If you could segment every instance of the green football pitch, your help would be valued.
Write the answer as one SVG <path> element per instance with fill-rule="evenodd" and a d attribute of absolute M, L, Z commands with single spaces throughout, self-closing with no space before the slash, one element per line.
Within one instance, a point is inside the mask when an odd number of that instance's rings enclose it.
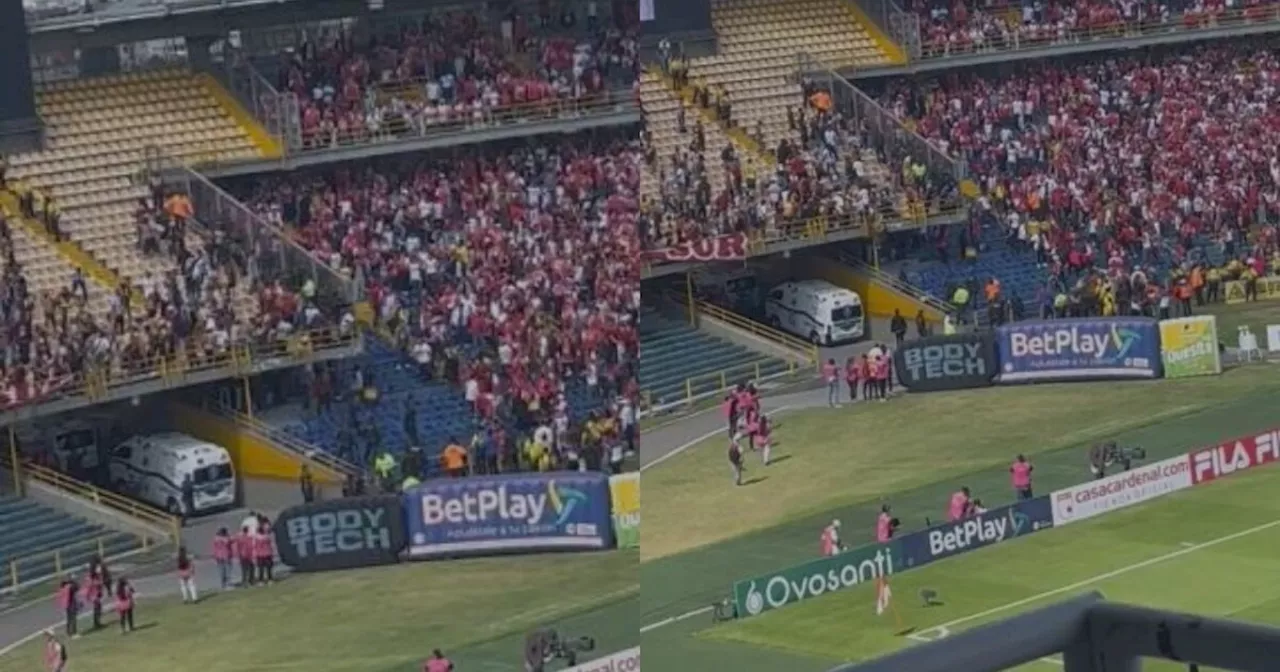
<path fill-rule="evenodd" d="M 1007 466 L 1015 453 L 1025 453 L 1036 465 L 1036 488 L 1041 493 L 1087 480 L 1086 448 L 1103 439 L 1144 446 L 1151 461 L 1280 424 L 1273 400 L 1280 381 L 1272 364 L 1230 370 L 1222 376 L 1195 379 L 1026 386 L 908 396 L 883 404 L 787 412 L 777 417 L 778 463 L 764 468 L 747 463 L 752 484 L 735 488 L 727 478 L 721 437 L 693 447 L 645 472 L 645 532 L 641 556 L 642 645 L 650 665 L 674 672 L 732 665 L 751 672 L 822 672 L 841 662 L 874 657 L 913 642 L 893 635 L 894 623 L 874 616 L 868 590 L 852 589 L 742 621 L 713 625 L 709 605 L 727 596 L 733 581 L 767 573 L 815 558 L 820 530 L 832 517 L 843 520 L 846 540 L 855 545 L 870 540 L 875 513 L 883 501 L 891 504 L 908 532 L 940 517 L 949 493 L 966 484 L 991 507 L 1010 501 Z M 1267 526 L 1223 541 L 1223 537 L 1280 519 L 1280 505 L 1256 506 L 1274 476 L 1264 470 L 1144 506 L 906 572 L 894 580 L 899 615 L 924 638 L 995 620 L 1097 587 L 1114 600 L 1265 620 L 1280 594 L 1250 589 L 1260 572 L 1273 572 L 1252 549 L 1280 548 L 1280 531 Z M 918 587 L 937 589 L 946 605 L 925 610 L 913 604 Z M 1218 572 L 1204 569 L 1222 566 L 1220 586 L 1208 584 Z M 1177 595 L 1168 586 L 1196 585 Z"/>
<path fill-rule="evenodd" d="M 113 626 L 69 642 L 72 671 L 115 672 L 297 670 L 328 672 L 416 672 L 434 647 L 444 650 L 462 671 L 521 672 L 524 635 L 533 628 L 551 626 L 570 636 L 593 635 L 602 654 L 638 645 L 636 552 L 618 552 L 408 563 L 391 567 L 297 575 L 275 585 L 210 595 L 198 605 L 188 606 L 173 598 L 141 599 L 136 611 L 137 631 L 122 637 Z M 0 657 L 0 672 L 25 672 L 43 668 L 42 641 L 38 639 Z"/>

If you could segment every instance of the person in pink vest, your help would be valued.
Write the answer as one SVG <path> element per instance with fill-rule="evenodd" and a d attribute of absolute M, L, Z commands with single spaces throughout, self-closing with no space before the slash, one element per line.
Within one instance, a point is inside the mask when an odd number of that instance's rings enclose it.
<path fill-rule="evenodd" d="M 432 651 L 432 656 L 423 664 L 423 672 L 453 672 L 455 668 L 453 663 L 446 657 L 442 653 L 438 648 Z"/>
<path fill-rule="evenodd" d="M 253 537 L 253 554 L 255 563 L 258 569 L 258 581 L 265 585 L 273 584 L 273 568 L 275 551 L 270 527 L 264 524 L 258 529 L 258 534 Z"/>
<path fill-rule="evenodd" d="M 847 359 L 845 366 L 845 379 L 848 387 L 851 402 L 857 401 L 857 391 L 860 374 L 860 368 L 856 357 L 851 357 Z"/>
<path fill-rule="evenodd" d="M 963 487 L 953 494 L 950 499 L 948 509 L 948 521 L 953 522 L 960 520 L 968 515 L 970 506 L 970 491 L 968 487 Z"/>
<path fill-rule="evenodd" d="M 176 561 L 176 569 L 178 576 L 181 596 L 184 603 L 189 604 L 194 604 L 198 602 L 198 593 L 195 578 L 194 558 L 188 552 L 185 546 L 181 546 L 178 550 Z"/>
<path fill-rule="evenodd" d="M 97 567 L 93 567 L 89 571 L 85 593 L 86 600 L 92 607 L 93 629 L 98 629 L 102 627 L 101 621 L 103 594 L 106 589 L 104 588 L 102 575 Z"/>
<path fill-rule="evenodd" d="M 50 672 L 64 672 L 68 659 L 66 647 L 58 639 L 52 629 L 44 631 L 45 639 L 44 656 L 45 668 Z"/>
<path fill-rule="evenodd" d="M 226 591 L 231 584 L 232 541 L 226 528 L 222 527 L 218 531 L 212 541 L 212 554 L 218 569 L 220 590 Z"/>
<path fill-rule="evenodd" d="M 64 629 L 67 636 L 73 638 L 78 638 L 79 590 L 79 586 L 73 576 L 67 576 L 60 584 L 56 597 L 57 603 L 64 617 Z"/>
<path fill-rule="evenodd" d="M 249 529 L 242 529 L 235 539 L 234 549 L 240 561 L 241 577 L 240 585 L 244 587 L 254 586 L 256 582 L 255 577 L 253 535 Z"/>
<path fill-rule="evenodd" d="M 887 543 L 891 540 L 899 522 L 891 516 L 890 506 L 884 503 L 878 516 L 876 526 L 876 541 L 879 543 Z"/>
<path fill-rule="evenodd" d="M 872 362 L 872 374 L 875 381 L 875 388 L 876 394 L 881 402 L 887 401 L 887 383 L 889 375 L 889 358 L 885 355 L 881 355 Z"/>
<path fill-rule="evenodd" d="M 739 435 L 734 435 L 731 439 L 727 455 L 729 460 L 734 478 L 734 482 L 736 486 L 742 485 L 742 476 L 744 471 L 742 453 L 739 443 Z"/>
<path fill-rule="evenodd" d="M 133 588 L 124 578 L 120 578 L 117 583 L 115 591 L 115 606 L 118 617 L 121 634 L 134 631 L 134 614 L 135 592 Z"/>
<path fill-rule="evenodd" d="M 737 395 L 730 393 L 726 397 L 722 405 L 722 411 L 726 420 L 730 437 L 734 436 L 737 429 L 738 413 Z"/>
<path fill-rule="evenodd" d="M 839 536 L 839 531 L 842 523 L 837 519 L 834 519 L 830 524 L 823 529 L 820 539 L 820 549 L 822 556 L 827 557 L 833 556 L 840 552 L 843 548 Z"/>
<path fill-rule="evenodd" d="M 839 403 L 839 372 L 834 359 L 829 359 L 822 367 L 821 375 L 828 388 L 828 401 L 829 407 L 836 407 Z"/>
<path fill-rule="evenodd" d="M 1011 483 L 1018 500 L 1028 500 L 1033 498 L 1032 479 L 1033 465 L 1028 462 L 1023 454 L 1019 454 L 1010 467 Z"/>
<path fill-rule="evenodd" d="M 770 463 L 771 445 L 771 423 L 767 415 L 760 414 L 758 418 L 757 427 L 754 436 L 755 448 L 761 452 L 763 465 L 767 467 Z"/>

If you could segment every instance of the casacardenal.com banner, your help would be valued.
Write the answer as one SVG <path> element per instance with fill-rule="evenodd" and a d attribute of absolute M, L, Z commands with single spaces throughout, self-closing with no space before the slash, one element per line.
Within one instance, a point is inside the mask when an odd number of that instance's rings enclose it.
<path fill-rule="evenodd" d="M 1074 319 L 1017 322 L 996 329 L 996 347 L 1000 370 L 997 381 L 1003 383 L 1082 379 L 1135 378 L 1154 378 L 1160 375 L 1161 356 L 1159 331 L 1155 320 L 1147 318 L 1084 318 Z"/>
<path fill-rule="evenodd" d="M 901 560 L 902 556 L 900 542 L 892 541 L 885 544 L 875 544 L 852 549 L 834 556 L 822 558 L 770 574 L 736 582 L 733 591 L 737 616 L 741 619 L 827 593 L 842 590 L 892 574 L 902 567 Z"/>
<path fill-rule="evenodd" d="M 939 525 L 901 537 L 903 569 L 915 568 L 934 561 L 986 547 L 1053 527 L 1053 513 L 1050 497 L 1043 496 L 995 509 L 954 522 Z"/>
<path fill-rule="evenodd" d="M 615 541 L 618 548 L 637 548 L 640 543 L 640 473 L 628 473 L 609 477 Z"/>
<path fill-rule="evenodd" d="M 1053 525 L 1059 526 L 1076 522 L 1159 497 L 1192 486 L 1193 482 L 1191 458 L 1188 454 L 1146 465 L 1121 473 L 1052 493 L 1053 507 Z"/>
<path fill-rule="evenodd" d="M 429 481 L 406 493 L 404 499 L 409 556 L 415 558 L 526 551 L 603 549 L 611 546 L 612 526 L 608 477 L 600 473 L 552 472 L 541 474 L 517 474 Z"/>

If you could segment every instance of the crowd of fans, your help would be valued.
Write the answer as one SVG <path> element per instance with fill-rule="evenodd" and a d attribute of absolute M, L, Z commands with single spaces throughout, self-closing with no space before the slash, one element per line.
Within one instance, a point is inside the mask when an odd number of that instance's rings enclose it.
<path fill-rule="evenodd" d="M 556 17 L 546 5 L 531 17 L 514 10 L 498 16 L 484 10 L 427 15 L 420 22 L 396 24 L 395 28 L 365 38 L 343 32 L 317 37 L 284 54 L 278 72 L 278 89 L 294 93 L 299 103 L 303 140 L 307 147 L 325 147 L 391 137 L 422 136 L 443 128 L 490 125 L 501 122 L 576 113 L 586 106 L 629 96 L 638 70 L 638 31 L 633 11 L 618 2 L 608 20 L 599 16 L 595 0 L 577 6 L 567 3 Z"/>
<path fill-rule="evenodd" d="M 601 402 L 637 398 L 635 370 L 638 358 L 639 260 L 636 228 L 640 151 L 623 139 L 606 136 L 553 140 L 461 153 L 451 159 L 390 159 L 250 185 L 249 202 L 267 221 L 296 228 L 300 242 L 340 272 L 362 280 L 382 326 L 420 364 L 423 377 L 442 377 L 462 388 L 478 419 L 504 421 L 522 417 L 537 423 L 566 412 L 566 386 L 581 383 Z"/>
<path fill-rule="evenodd" d="M 1075 304 L 1111 305 L 1114 311 L 1155 313 L 1188 291 L 1177 286 L 1214 267 L 1223 281 L 1261 275 L 1278 248 L 1275 225 L 1280 222 L 1280 161 L 1272 150 L 1280 138 L 1280 117 L 1276 113 L 1280 64 L 1273 41 L 1207 46 L 1149 57 L 1108 58 L 1072 63 L 1035 63 L 999 77 L 956 72 L 922 85 L 900 85 L 889 89 L 883 101 L 900 115 L 914 119 L 919 132 L 969 162 L 971 175 L 980 176 L 984 193 L 974 210 L 975 228 L 963 254 L 973 256 L 978 226 L 998 226 L 1013 246 L 1034 254 L 1050 278 L 1037 300 L 1059 315 Z"/>
<path fill-rule="evenodd" d="M 666 158 L 658 158 L 647 135 L 646 159 L 659 184 L 657 199 L 643 207 L 641 234 L 646 247 L 662 249 L 692 239 L 741 232 L 773 236 L 784 226 L 802 222 L 825 221 L 832 227 L 842 222 L 874 222 L 880 213 L 903 213 L 910 207 L 954 201 L 957 195 L 955 180 L 948 175 L 939 175 L 901 150 L 892 139 L 872 138 L 864 118 L 853 118 L 831 105 L 829 93 L 813 87 L 805 87 L 805 103 L 788 110 L 789 137 L 783 137 L 767 157 L 742 156 L 743 152 L 732 145 L 721 148 L 707 147 L 705 132 L 700 120 L 689 126 L 680 118 L 677 130 L 688 143 Z M 712 180 L 721 177 L 722 189 L 715 191 Z"/>
<path fill-rule="evenodd" d="M 1142 26 L 1175 26 L 1193 28 L 1213 25 L 1228 14 L 1241 15 L 1247 20 L 1263 20 L 1274 15 L 1278 4 L 1270 0 L 1087 0 L 1083 2 L 1048 0 L 1020 2 L 1005 0 L 908 0 L 905 7 L 919 16 L 921 45 L 927 56 L 1006 49 L 1018 44 L 1064 44 L 1111 33 L 1118 36 L 1132 33 Z"/>

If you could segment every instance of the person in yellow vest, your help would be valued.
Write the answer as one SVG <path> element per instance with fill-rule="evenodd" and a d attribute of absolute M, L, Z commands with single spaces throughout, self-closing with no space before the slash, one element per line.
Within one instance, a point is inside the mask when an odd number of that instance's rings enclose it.
<path fill-rule="evenodd" d="M 395 490 L 392 486 L 392 479 L 397 463 L 395 458 L 388 452 L 385 451 L 375 458 L 374 465 L 374 471 L 378 478 L 381 488 L 385 492 L 389 492 Z"/>
<path fill-rule="evenodd" d="M 1210 303 L 1218 303 L 1221 299 L 1222 271 L 1215 267 L 1210 267 L 1206 274 L 1206 287 L 1207 298 Z"/>
<path fill-rule="evenodd" d="M 1245 296 L 1246 301 L 1258 301 L 1258 277 L 1251 267 L 1245 265 L 1239 276 L 1242 283 L 1244 284 Z"/>
<path fill-rule="evenodd" d="M 1066 316 L 1068 303 L 1069 301 L 1068 296 L 1062 292 L 1058 292 L 1054 297 L 1053 301 L 1054 311 L 1054 317 L 1060 319 Z"/>
<path fill-rule="evenodd" d="M 954 317 L 950 314 L 945 314 L 943 320 L 943 335 L 953 335 L 957 333 L 956 323 Z"/>
<path fill-rule="evenodd" d="M 1202 266 L 1197 264 L 1192 269 L 1189 275 L 1189 285 L 1194 297 L 1197 306 L 1203 306 L 1205 303 L 1205 286 L 1206 282 L 1205 275 L 1205 270 Z"/>
<path fill-rule="evenodd" d="M 402 482 L 401 487 L 401 492 L 408 492 L 420 485 L 420 481 L 412 475 L 408 475 Z"/>

